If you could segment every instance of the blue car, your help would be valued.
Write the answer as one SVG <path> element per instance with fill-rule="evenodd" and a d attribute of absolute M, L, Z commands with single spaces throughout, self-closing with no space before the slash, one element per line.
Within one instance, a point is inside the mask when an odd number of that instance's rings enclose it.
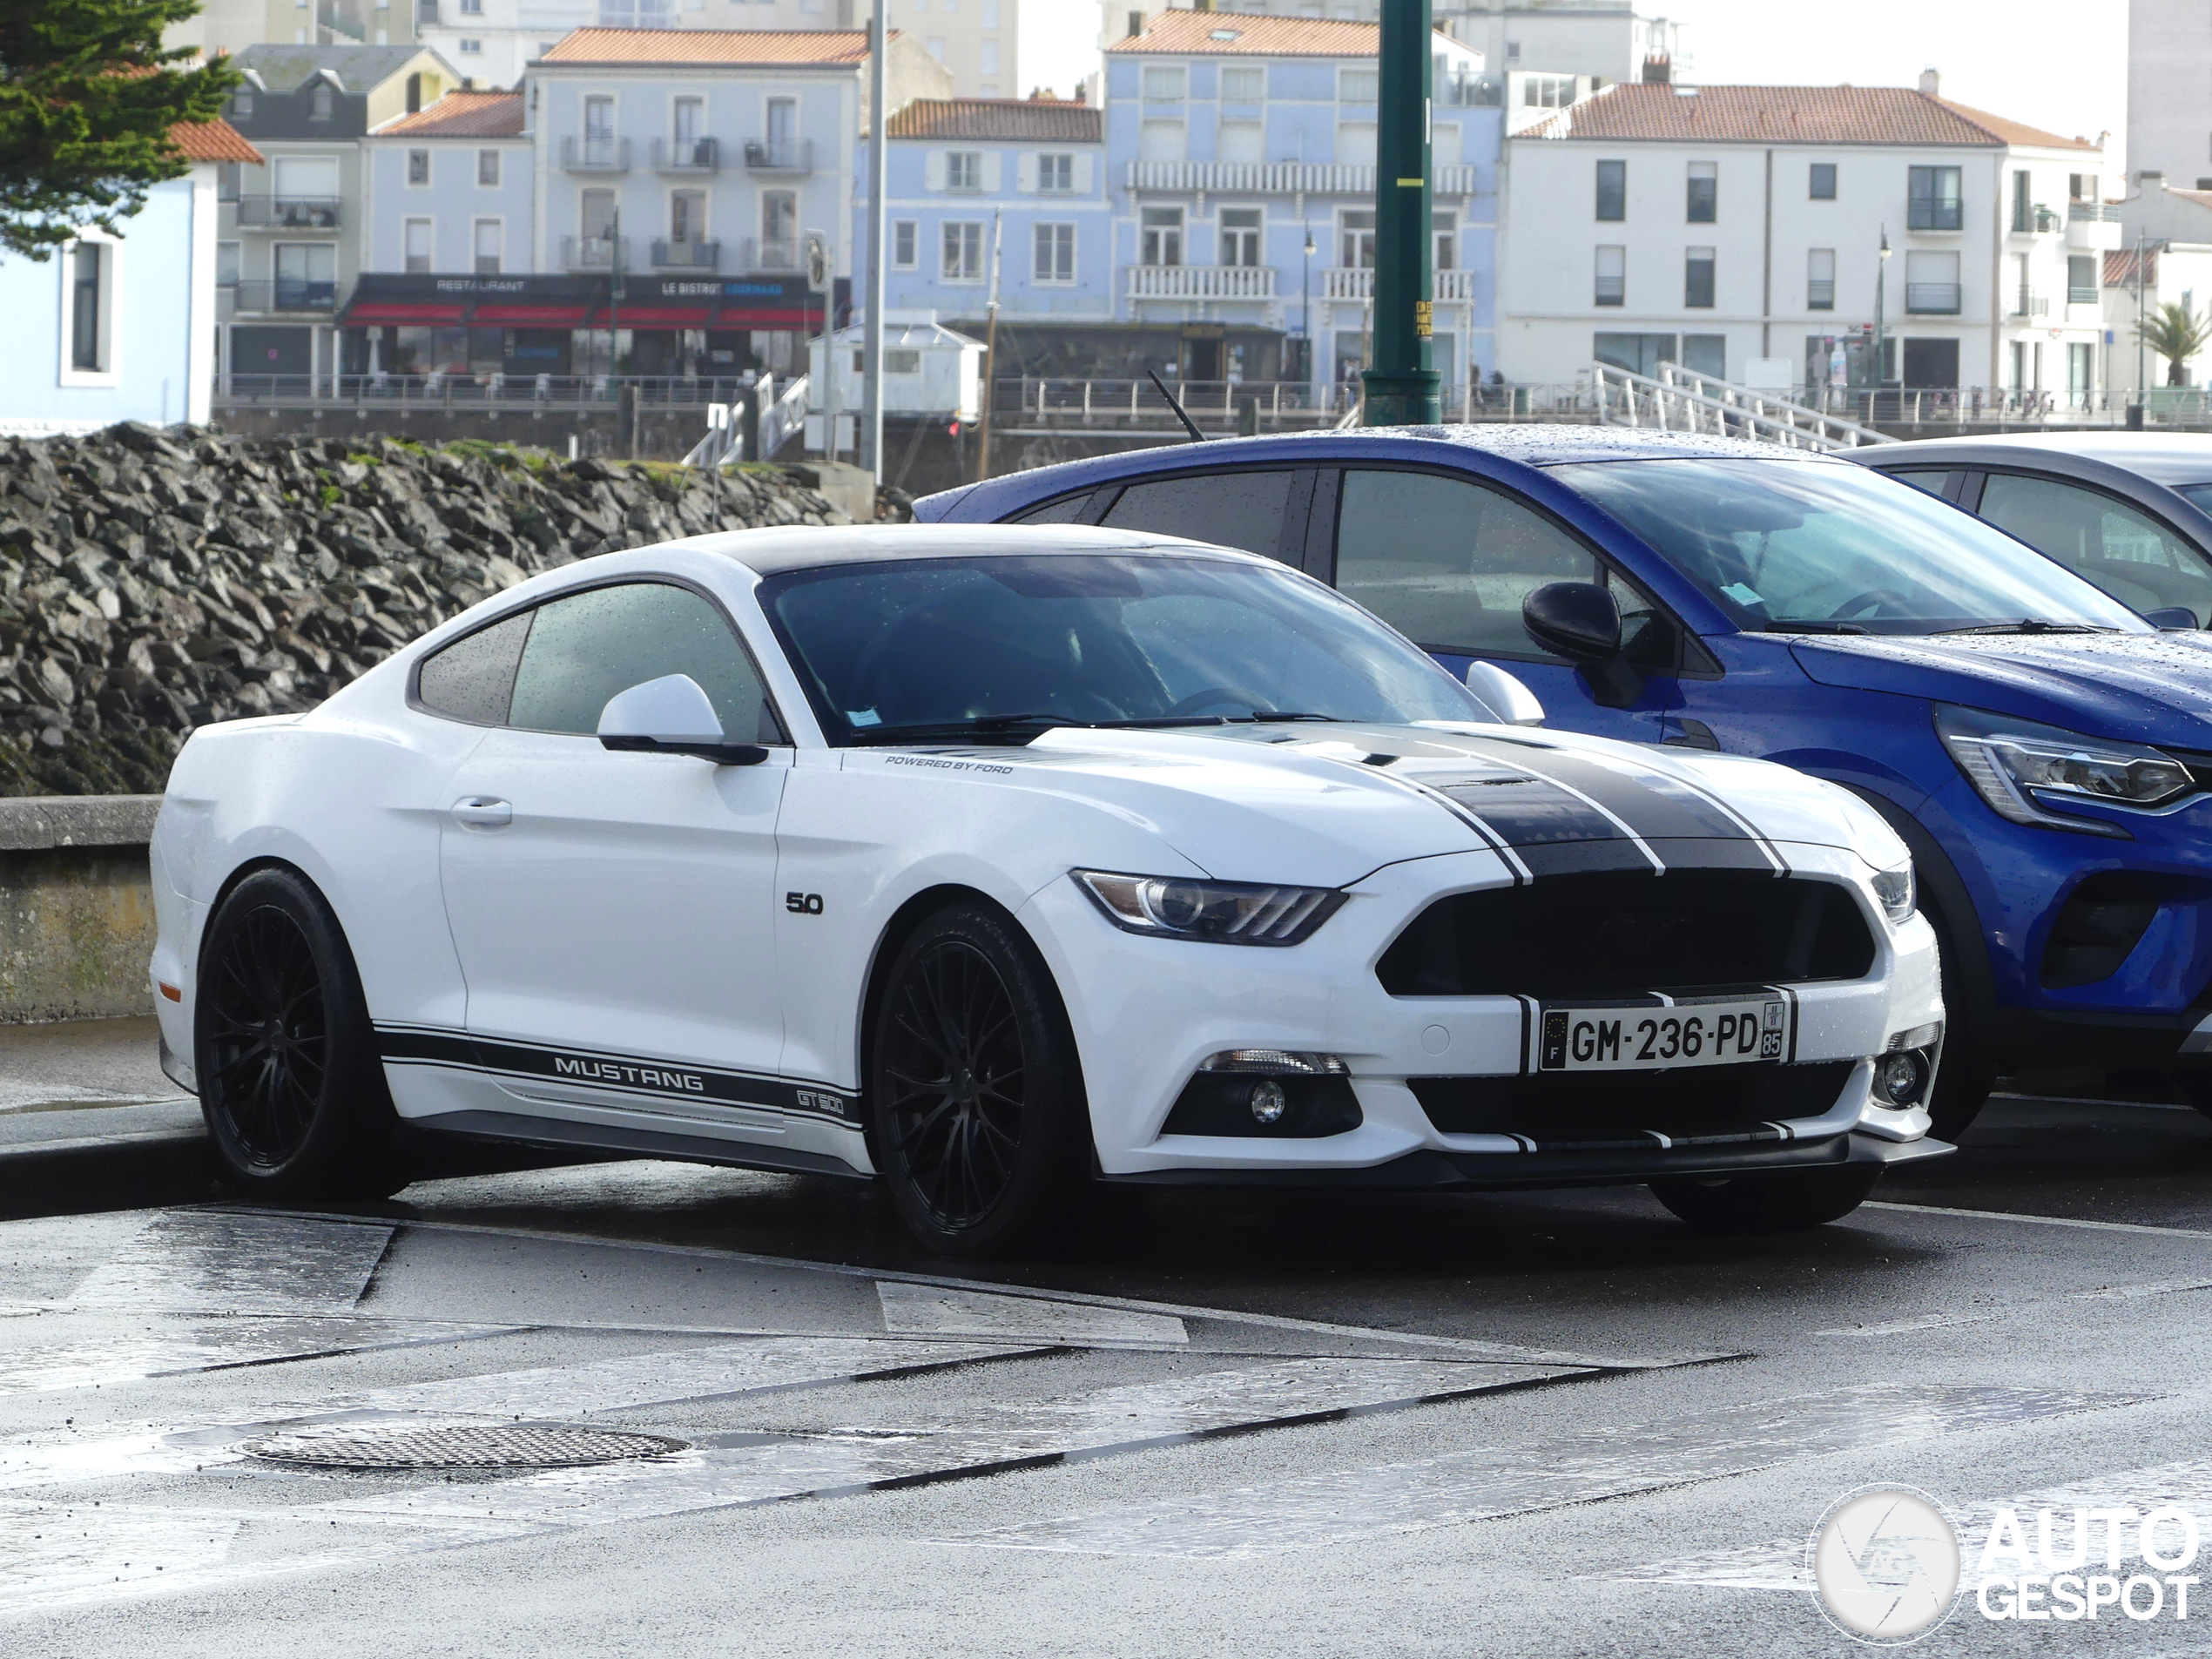
<path fill-rule="evenodd" d="M 1765 757 L 1835 781 L 1880 810 L 1915 852 L 1922 903 L 1944 942 L 1950 1025 L 1934 1107 L 1937 1134 L 1953 1137 L 1977 1113 L 1999 1073 L 2050 1064 L 2168 1069 L 2193 1100 L 2212 1101 L 2212 650 L 2205 634 L 2162 631 L 2072 571 L 1926 492 L 1839 460 L 1762 445 L 1659 432 L 1554 426 L 1377 429 L 1206 442 L 1050 467 L 944 492 L 917 503 L 916 516 L 934 522 L 1074 523 L 1167 533 L 1268 554 L 1335 585 L 1462 673 L 1477 661 L 1498 664 L 1536 692 L 1550 725 L 1603 736 Z"/>

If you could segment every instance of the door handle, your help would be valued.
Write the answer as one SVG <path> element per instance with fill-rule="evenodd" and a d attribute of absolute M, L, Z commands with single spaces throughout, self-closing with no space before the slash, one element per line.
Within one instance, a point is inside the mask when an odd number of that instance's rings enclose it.
<path fill-rule="evenodd" d="M 489 796 L 475 795 L 462 798 L 451 807 L 451 816 L 462 827 L 472 830 L 489 831 L 508 827 L 513 820 L 513 811 L 510 802 Z"/>

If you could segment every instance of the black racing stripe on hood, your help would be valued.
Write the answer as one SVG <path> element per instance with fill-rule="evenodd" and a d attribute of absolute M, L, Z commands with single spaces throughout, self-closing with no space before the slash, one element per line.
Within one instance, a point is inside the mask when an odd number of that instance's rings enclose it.
<path fill-rule="evenodd" d="M 1525 773 L 1490 776 L 1413 775 L 1424 786 L 1449 798 L 1484 821 L 1508 845 L 1521 850 L 1564 843 L 1620 843 L 1643 868 L 1650 867 L 1617 823 L 1579 795 L 1551 779 Z"/>
<path fill-rule="evenodd" d="M 1556 842 L 1517 846 L 1515 850 L 1535 880 L 1550 876 L 1619 873 L 1659 875 L 1653 860 L 1632 840 L 1616 835 L 1614 839 Z"/>

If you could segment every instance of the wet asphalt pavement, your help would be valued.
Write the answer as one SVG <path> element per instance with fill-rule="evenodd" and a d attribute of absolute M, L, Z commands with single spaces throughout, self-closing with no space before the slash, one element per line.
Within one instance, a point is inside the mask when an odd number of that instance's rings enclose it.
<path fill-rule="evenodd" d="M 13 1656 L 301 1651 L 327 1654 L 1793 1654 L 1852 1652 L 1810 1594 L 1805 1540 L 1835 1499 L 1867 1484 L 1918 1487 L 1947 1507 L 1964 1536 L 1968 1591 L 1924 1652 L 2212 1653 L 2212 1607 L 2045 1622 L 2026 1632 L 1976 1608 L 1981 1539 L 1997 1507 L 2187 1508 L 2211 1539 L 2212 1123 L 2177 1105 L 2000 1098 L 1952 1158 L 1905 1170 L 1845 1223 L 1784 1238 L 1716 1241 L 1689 1234 L 1641 1190 L 1480 1197 L 1108 1192 L 1049 1258 L 979 1267 L 920 1255 L 867 1187 L 639 1161 L 549 1166 L 466 1149 L 386 1204 L 303 1216 L 243 1210 L 212 1185 L 192 1109 L 154 1070 L 145 1025 L 0 1033 L 0 1651 Z M 652 1455 L 571 1467 L 353 1467 L 346 1459 L 553 1456 L 582 1433 Z M 2148 1576 L 2133 1541 L 2110 1576 Z"/>

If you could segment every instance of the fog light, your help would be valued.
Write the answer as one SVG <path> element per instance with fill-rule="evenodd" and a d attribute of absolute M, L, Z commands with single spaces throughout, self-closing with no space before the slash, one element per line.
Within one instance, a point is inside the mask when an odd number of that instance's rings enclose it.
<path fill-rule="evenodd" d="M 1923 1055 L 1916 1050 L 1890 1054 L 1877 1062 L 1876 1088 L 1892 1106 L 1906 1107 L 1915 1103 L 1925 1083 L 1929 1068 Z"/>
<path fill-rule="evenodd" d="M 1285 1092 L 1281 1083 L 1268 1077 L 1251 1085 L 1247 1097 L 1251 1112 L 1255 1122 L 1263 1126 L 1272 1126 L 1283 1118 L 1287 1103 Z"/>

